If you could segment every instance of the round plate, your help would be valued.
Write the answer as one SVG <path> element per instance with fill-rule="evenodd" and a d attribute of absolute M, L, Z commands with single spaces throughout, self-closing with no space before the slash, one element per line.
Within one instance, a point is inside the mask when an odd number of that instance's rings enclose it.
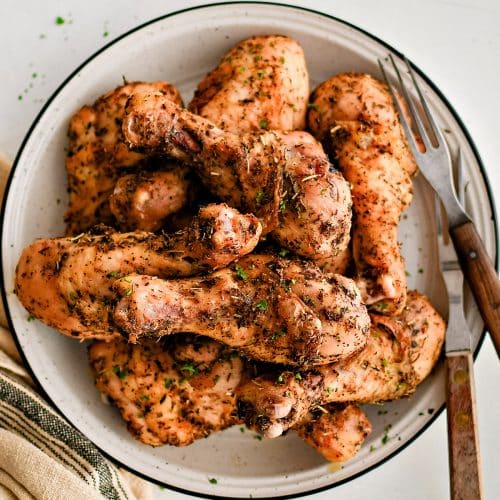
<path fill-rule="evenodd" d="M 3 283 L 11 324 L 28 365 L 47 396 L 62 413 L 106 454 L 143 476 L 172 488 L 203 496 L 248 497 L 294 496 L 333 486 L 349 480 L 381 463 L 415 438 L 434 418 L 444 403 L 443 373 L 439 366 L 412 397 L 381 406 L 365 406 L 374 429 L 360 452 L 340 469 L 332 467 L 292 433 L 274 440 L 256 440 L 253 433 L 233 428 L 183 448 L 167 447 L 152 448 L 135 441 L 128 433 L 117 411 L 102 402 L 95 388 L 87 361 L 85 345 L 60 335 L 37 321 L 28 323 L 26 312 L 12 292 L 15 267 L 22 249 L 36 238 L 64 234 L 63 215 L 67 201 L 64 162 L 67 126 L 70 116 L 84 104 L 91 103 L 100 95 L 121 84 L 123 76 L 129 81 L 165 79 L 177 85 L 188 103 L 197 83 L 235 43 L 251 35 L 281 33 L 297 39 L 305 50 L 312 86 L 341 71 L 362 71 L 380 77 L 376 60 L 392 53 L 401 62 L 397 52 L 370 35 L 341 21 L 319 13 L 275 4 L 234 3 L 208 6 L 182 11 L 148 23 L 123 36 L 92 57 L 67 79 L 47 104 L 28 133 L 14 166 L 4 207 L 2 242 Z M 400 234 L 409 274 L 409 286 L 428 294 L 438 309 L 446 316 L 446 294 L 439 276 L 435 245 L 434 194 L 420 175 L 415 180 L 415 198 L 401 223 Z M 495 228 L 492 204 L 479 159 L 463 126 L 445 100 L 425 77 L 417 76 L 446 134 L 453 152 L 459 147 L 464 153 L 467 179 L 467 207 L 490 254 L 495 255 Z M 482 333 L 482 323 L 475 307 L 467 294 L 466 314 L 477 349 Z M 217 478 L 217 484 L 210 484 L 208 478 Z"/>

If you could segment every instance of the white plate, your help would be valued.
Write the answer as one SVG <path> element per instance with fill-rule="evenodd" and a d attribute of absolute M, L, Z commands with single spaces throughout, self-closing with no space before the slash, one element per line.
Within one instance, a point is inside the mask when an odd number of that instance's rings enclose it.
<path fill-rule="evenodd" d="M 85 346 L 58 334 L 38 322 L 27 322 L 27 314 L 12 292 L 15 266 L 22 249 L 37 237 L 57 236 L 63 233 L 63 213 L 67 202 L 64 152 L 68 119 L 77 109 L 122 82 L 122 74 L 128 81 L 166 79 L 178 85 L 187 103 L 197 83 L 237 41 L 252 35 L 278 33 L 293 36 L 304 47 L 313 86 L 339 71 L 364 71 L 380 77 L 376 59 L 394 51 L 375 38 L 350 25 L 320 13 L 280 5 L 236 3 L 201 7 L 173 14 L 142 26 L 113 42 L 91 58 L 68 78 L 47 104 L 28 133 L 15 164 L 5 204 L 2 238 L 2 259 L 4 291 L 8 305 L 10 320 L 27 363 L 48 397 L 69 420 L 107 454 L 141 475 L 175 489 L 204 496 L 249 497 L 294 496 L 340 484 L 380 464 L 414 439 L 435 417 L 444 402 L 443 373 L 438 367 L 411 398 L 380 406 L 365 407 L 374 429 L 359 454 L 335 472 L 317 453 L 292 434 L 273 440 L 256 441 L 252 433 L 233 428 L 185 448 L 163 447 L 153 449 L 131 439 L 117 411 L 101 402 L 88 367 Z M 421 176 L 415 180 L 414 201 L 401 225 L 400 234 L 410 276 L 409 285 L 429 295 L 438 309 L 446 316 L 446 300 L 435 257 L 435 230 L 433 193 Z M 495 225 L 492 205 L 479 159 L 462 125 L 448 104 L 426 78 L 418 77 L 454 151 L 459 147 L 465 155 L 468 179 L 467 207 L 490 254 L 495 256 Z M 466 316 L 474 335 L 474 346 L 478 347 L 482 333 L 482 322 L 468 294 L 466 302 Z M 387 443 L 383 446 L 381 439 L 388 424 L 392 425 Z M 208 478 L 217 478 L 217 484 L 210 484 Z"/>

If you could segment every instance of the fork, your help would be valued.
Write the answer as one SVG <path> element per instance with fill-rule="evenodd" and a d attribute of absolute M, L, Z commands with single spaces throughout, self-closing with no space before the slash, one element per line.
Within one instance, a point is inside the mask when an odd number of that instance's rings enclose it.
<path fill-rule="evenodd" d="M 447 413 L 448 429 L 448 440 L 450 471 L 450 488 L 452 500 L 478 499 L 482 498 L 482 486 L 475 400 L 475 392 L 473 372 L 473 363 L 470 343 L 471 335 L 463 311 L 463 276 L 456 253 L 446 230 L 446 218 L 439 200 L 436 195 L 437 223 L 437 238 L 441 271 L 447 290 L 449 307 L 448 322 L 446 334 Z M 458 195 L 460 202 L 464 203 L 465 195 L 462 154 L 460 152 L 457 163 L 458 177 Z"/>
<path fill-rule="evenodd" d="M 379 58 L 378 62 L 398 113 L 409 144 L 419 168 L 440 197 L 446 211 L 449 227 L 449 233 L 453 241 L 461 267 L 472 291 L 482 317 L 491 336 L 498 355 L 500 356 L 500 282 L 496 271 L 488 255 L 473 223 L 457 199 L 453 183 L 451 169 L 451 156 L 445 139 L 418 85 L 408 60 L 404 58 L 412 83 L 417 93 L 423 113 L 419 113 L 404 83 L 393 57 L 389 53 L 388 58 L 397 77 L 405 101 L 418 135 L 422 141 L 425 151 L 421 151 L 410 124 L 402 110 L 394 88 L 386 74 L 383 62 Z M 424 124 L 423 115 L 434 138 L 430 136 Z"/>

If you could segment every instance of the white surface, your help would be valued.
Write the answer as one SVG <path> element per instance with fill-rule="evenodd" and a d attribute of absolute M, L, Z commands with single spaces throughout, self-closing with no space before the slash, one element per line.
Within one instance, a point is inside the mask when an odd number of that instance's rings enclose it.
<path fill-rule="evenodd" d="M 464 121 L 477 145 L 486 167 L 497 199 L 500 195 L 500 172 L 494 169 L 494 160 L 500 157 L 500 145 L 495 136 L 494 111 L 499 111 L 496 95 L 499 66 L 500 37 L 497 26 L 500 10 L 493 2 L 468 2 L 454 3 L 420 2 L 419 8 L 397 2 L 379 2 L 376 8 L 366 1 L 346 4 L 327 2 L 294 2 L 333 14 L 368 30 L 402 51 L 430 76 L 448 98 Z M 140 6 L 133 2 L 121 2 L 122 10 L 116 11 L 116 3 L 90 2 L 83 3 L 69 2 L 24 2 L 22 8 L 17 3 L 4 0 L 0 7 L 0 37 L 2 78 L 0 138 L 0 148 L 13 155 L 42 103 L 71 71 L 105 42 L 142 22 L 180 7 L 180 2 L 141 2 Z M 327 498 L 334 494 L 338 498 L 445 498 L 447 494 L 446 424 L 443 415 L 425 434 L 403 452 L 382 467 L 330 492 L 319 494 L 315 498 Z M 495 382 L 499 373 L 497 360 L 488 338 L 476 362 L 476 380 L 486 492 L 486 498 L 494 498 L 500 489 L 500 478 L 494 474 L 496 450 L 500 444 L 496 424 L 499 414 L 498 393 Z M 54 21 L 57 14 L 74 22 L 57 27 Z M 170 492 L 160 496 L 166 498 L 183 497 Z M 202 2 L 183 2 L 183 7 Z M 102 37 L 105 31 L 109 32 L 109 38 Z M 21 101 L 16 97 L 20 94 L 24 95 Z"/>

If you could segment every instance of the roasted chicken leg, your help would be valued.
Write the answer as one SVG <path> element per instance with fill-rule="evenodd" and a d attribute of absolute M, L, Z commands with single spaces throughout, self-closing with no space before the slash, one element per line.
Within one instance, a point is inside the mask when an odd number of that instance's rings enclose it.
<path fill-rule="evenodd" d="M 406 293 L 406 282 L 404 261 L 400 251 L 397 234 L 400 215 L 412 200 L 412 185 L 410 177 L 416 170 L 416 164 L 404 137 L 389 91 L 385 85 L 367 74 L 344 73 L 333 77 L 318 86 L 312 94 L 308 120 L 308 125 L 314 136 L 323 142 L 326 150 L 337 163 L 345 177 L 352 184 L 353 207 L 355 218 L 353 230 L 353 255 L 357 272 L 356 280 L 365 302 L 380 312 L 396 314 L 404 308 Z"/>
<path fill-rule="evenodd" d="M 43 322 L 65 334 L 81 339 L 90 338 L 111 338 L 119 333 L 110 318 L 112 304 L 116 297 L 112 285 L 115 280 L 132 272 L 142 272 L 164 277 L 188 276 L 224 267 L 253 249 L 258 242 L 261 229 L 259 222 L 253 215 L 244 215 L 224 205 L 210 205 L 200 210 L 199 214 L 185 230 L 171 235 L 157 235 L 145 232 L 117 233 L 107 230 L 100 234 L 87 233 L 74 238 L 41 239 L 30 245 L 23 251 L 17 267 L 15 289 L 19 299 L 28 311 Z"/>
<path fill-rule="evenodd" d="M 379 314 L 371 314 L 372 325 L 367 345 L 361 352 L 341 362 L 324 366 L 305 372 L 284 371 L 256 378 L 238 388 L 240 412 L 249 426 L 269 437 L 276 437 L 302 420 L 312 406 L 333 402 L 375 403 L 380 401 L 397 399 L 412 393 L 416 387 L 430 372 L 437 360 L 444 340 L 445 323 L 425 296 L 413 291 L 408 294 L 407 304 L 400 316 L 390 318 Z"/>
<path fill-rule="evenodd" d="M 68 178 L 69 205 L 65 217 L 68 235 L 75 235 L 88 230 L 95 224 L 102 223 L 110 225 L 115 222 L 109 207 L 108 199 L 113 190 L 118 179 L 126 169 L 148 164 L 149 160 L 143 155 L 130 151 L 123 140 L 121 127 L 126 101 L 134 91 L 155 91 L 182 106 L 180 95 L 176 88 L 166 82 L 161 81 L 149 83 L 138 82 L 125 84 L 103 95 L 91 106 L 83 106 L 72 118 L 68 129 L 69 142 L 66 163 Z"/>
<path fill-rule="evenodd" d="M 369 317 L 352 280 L 338 275 L 326 277 L 313 263 L 287 260 L 270 255 L 251 255 L 243 258 L 231 269 L 223 269 L 205 277 L 171 280 L 167 280 L 141 275 L 130 275 L 116 281 L 114 286 L 121 297 L 115 308 L 114 321 L 128 336 L 130 341 L 135 342 L 144 337 L 158 337 L 178 332 L 190 332 L 208 336 L 245 353 L 257 360 L 294 365 L 312 365 L 330 363 L 350 356 L 364 347 L 369 324 Z"/>
<path fill-rule="evenodd" d="M 297 42 L 289 37 L 277 35 L 254 36 L 239 43 L 224 56 L 219 65 L 206 76 L 199 84 L 189 108 L 193 112 L 208 119 L 222 129 L 234 132 L 272 130 L 286 131 L 304 129 L 307 102 L 309 95 L 309 82 L 303 50 Z"/>
<path fill-rule="evenodd" d="M 125 137 L 132 148 L 153 154 L 164 154 L 193 165 L 205 185 L 217 196 L 231 205 L 253 213 L 262 220 L 264 234 L 273 231 L 272 235 L 280 244 L 300 255 L 315 259 L 325 259 L 340 255 L 348 245 L 351 215 L 350 187 L 340 173 L 333 169 L 319 143 L 305 132 L 246 134 L 238 135 L 220 130 L 207 120 L 183 110 L 160 94 L 144 92 L 134 94 L 127 105 L 127 115 L 123 123 Z"/>

